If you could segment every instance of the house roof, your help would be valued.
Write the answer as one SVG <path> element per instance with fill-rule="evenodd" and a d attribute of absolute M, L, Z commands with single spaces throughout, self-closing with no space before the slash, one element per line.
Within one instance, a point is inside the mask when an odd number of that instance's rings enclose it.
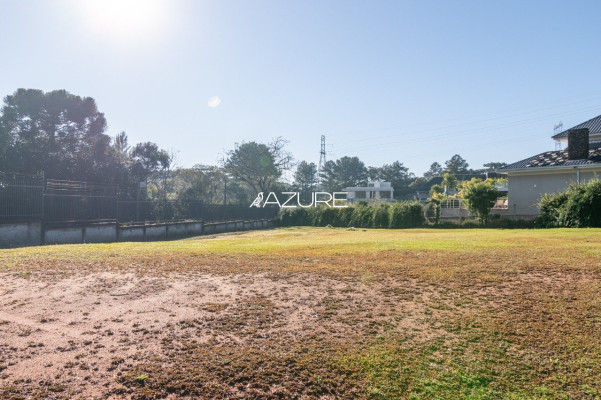
<path fill-rule="evenodd" d="M 563 150 L 549 151 L 530 157 L 507 166 L 498 170 L 500 172 L 523 170 L 534 168 L 566 166 L 601 165 L 601 142 L 598 141 L 589 143 L 589 155 L 587 159 L 569 160 L 567 149 Z"/>
<path fill-rule="evenodd" d="M 601 115 L 598 116 L 580 124 L 573 127 L 567 130 L 565 130 L 551 137 L 557 140 L 567 138 L 568 131 L 572 129 L 578 129 L 589 128 L 589 135 L 597 134 L 601 134 Z"/>

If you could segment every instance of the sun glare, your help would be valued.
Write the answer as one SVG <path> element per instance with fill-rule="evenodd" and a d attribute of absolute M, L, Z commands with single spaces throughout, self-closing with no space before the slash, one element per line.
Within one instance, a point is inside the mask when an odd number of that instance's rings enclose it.
<path fill-rule="evenodd" d="M 86 27 L 95 34 L 123 42 L 137 42 L 155 37 L 163 31 L 168 21 L 169 2 L 165 0 L 81 0 L 76 3 L 81 7 Z"/>

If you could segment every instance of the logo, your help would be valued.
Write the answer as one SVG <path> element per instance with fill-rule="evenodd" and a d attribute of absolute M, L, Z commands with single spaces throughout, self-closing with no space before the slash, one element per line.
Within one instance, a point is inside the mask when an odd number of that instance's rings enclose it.
<path fill-rule="evenodd" d="M 300 192 L 282 192 L 281 195 L 286 196 L 285 202 L 281 204 L 280 200 L 274 192 L 270 192 L 264 200 L 264 195 L 261 191 L 251 204 L 250 208 L 254 207 L 261 208 L 265 207 L 267 205 L 276 205 L 281 208 L 290 208 L 301 207 L 305 208 L 316 207 L 321 204 L 331 208 L 344 208 L 348 207 L 346 198 L 347 192 L 334 192 L 330 193 L 326 192 L 312 192 L 311 197 L 311 203 L 307 204 L 301 204 L 300 196 Z"/>

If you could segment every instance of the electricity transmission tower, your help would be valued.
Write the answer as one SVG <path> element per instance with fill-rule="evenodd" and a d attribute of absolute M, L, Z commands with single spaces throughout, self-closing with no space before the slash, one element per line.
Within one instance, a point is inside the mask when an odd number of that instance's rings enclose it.
<path fill-rule="evenodd" d="M 563 123 L 561 120 L 558 124 L 554 125 L 554 135 L 555 135 L 563 131 Z M 555 143 L 555 150 L 562 150 L 562 145 L 560 141 L 558 139 Z"/>
<path fill-rule="evenodd" d="M 325 135 L 321 135 L 321 140 L 320 157 L 318 169 L 318 176 L 317 178 L 319 183 L 321 183 L 321 172 L 326 162 L 326 154 L 325 139 Z"/>

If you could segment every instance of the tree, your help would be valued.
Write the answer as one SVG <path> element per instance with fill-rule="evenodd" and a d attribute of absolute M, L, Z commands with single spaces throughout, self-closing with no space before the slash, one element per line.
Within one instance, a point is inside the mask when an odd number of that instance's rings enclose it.
<path fill-rule="evenodd" d="M 469 171 L 468 169 L 469 165 L 460 155 L 456 154 L 445 162 L 445 172 L 447 172 L 454 175 L 468 173 Z"/>
<path fill-rule="evenodd" d="M 428 179 L 439 176 L 442 176 L 444 171 L 442 167 L 438 162 L 433 162 L 435 163 L 432 163 L 428 171 L 425 172 L 423 176 Z"/>
<path fill-rule="evenodd" d="M 461 193 L 462 199 L 466 202 L 466 206 L 470 212 L 475 214 L 482 225 L 486 225 L 488 220 L 490 211 L 494 205 L 496 200 L 499 196 L 499 193 L 491 180 L 484 181 L 474 178 L 463 184 Z"/>
<path fill-rule="evenodd" d="M 325 162 L 321 169 L 319 178 L 321 182 L 321 189 L 330 192 L 332 192 L 341 189 L 338 187 L 338 183 L 336 173 L 336 163 L 331 160 Z"/>
<path fill-rule="evenodd" d="M 484 166 L 486 170 L 484 171 L 489 172 L 493 172 L 499 169 L 507 166 L 507 163 L 503 162 L 490 162 L 483 165 Z"/>
<path fill-rule="evenodd" d="M 431 198 L 436 198 L 438 194 L 442 194 L 444 193 L 444 189 L 441 185 L 437 184 L 433 184 L 435 185 L 432 185 L 429 191 L 429 194 Z"/>
<path fill-rule="evenodd" d="M 445 188 L 446 186 L 446 191 L 447 193 L 457 187 L 458 180 L 457 179 L 454 175 L 448 173 L 444 173 L 442 182 L 441 183 L 442 187 Z"/>
<path fill-rule="evenodd" d="M 169 168 L 172 159 L 167 151 L 159 149 L 155 143 L 149 142 L 139 143 L 131 150 L 132 166 L 132 170 L 140 182 L 147 182 L 151 174 L 160 170 Z"/>
<path fill-rule="evenodd" d="M 396 193 L 400 193 L 403 189 L 407 188 L 410 183 L 414 178 L 414 174 L 409 173 L 409 169 L 400 162 L 396 161 L 391 164 L 385 164 L 381 169 L 381 176 L 383 181 L 391 182 L 392 187 Z"/>
<path fill-rule="evenodd" d="M 294 180 L 295 185 L 304 195 L 314 190 L 317 183 L 317 166 L 313 163 L 308 163 L 305 161 L 301 161 L 297 166 L 296 171 L 294 175 Z"/>
<path fill-rule="evenodd" d="M 104 115 L 98 111 L 94 98 L 73 95 L 64 90 L 58 90 L 45 93 L 41 90 L 29 89 L 19 89 L 13 94 L 5 97 L 0 116 L 0 143 L 4 148 L 0 165 L 4 168 L 19 172 L 33 174 L 44 172 L 47 177 L 65 179 L 92 180 L 106 182 L 113 182 L 114 155 L 110 149 L 110 138 L 104 134 L 107 125 Z"/>
<path fill-rule="evenodd" d="M 277 138 L 269 144 L 258 143 L 253 141 L 237 144 L 235 149 L 227 152 L 227 157 L 223 162 L 224 170 L 235 178 L 243 182 L 256 193 L 261 192 L 268 192 L 282 175 L 284 171 L 288 169 L 292 161 L 292 157 L 284 148 L 286 141 L 281 138 Z"/>
<path fill-rule="evenodd" d="M 337 160 L 336 159 L 334 171 L 337 183 L 337 187 L 341 189 L 347 187 L 351 187 L 365 185 L 367 182 L 367 169 L 362 161 L 360 161 L 358 157 L 352 157 L 344 156 Z"/>
<path fill-rule="evenodd" d="M 374 167 L 370 166 L 367 170 L 367 174 L 369 182 L 370 181 L 385 181 L 383 167 Z"/>
<path fill-rule="evenodd" d="M 117 158 L 120 162 L 124 164 L 128 163 L 130 159 L 130 155 L 129 155 L 131 148 L 128 143 L 128 138 L 126 132 L 122 131 L 113 138 L 112 143 L 112 148 L 115 153 Z"/>

